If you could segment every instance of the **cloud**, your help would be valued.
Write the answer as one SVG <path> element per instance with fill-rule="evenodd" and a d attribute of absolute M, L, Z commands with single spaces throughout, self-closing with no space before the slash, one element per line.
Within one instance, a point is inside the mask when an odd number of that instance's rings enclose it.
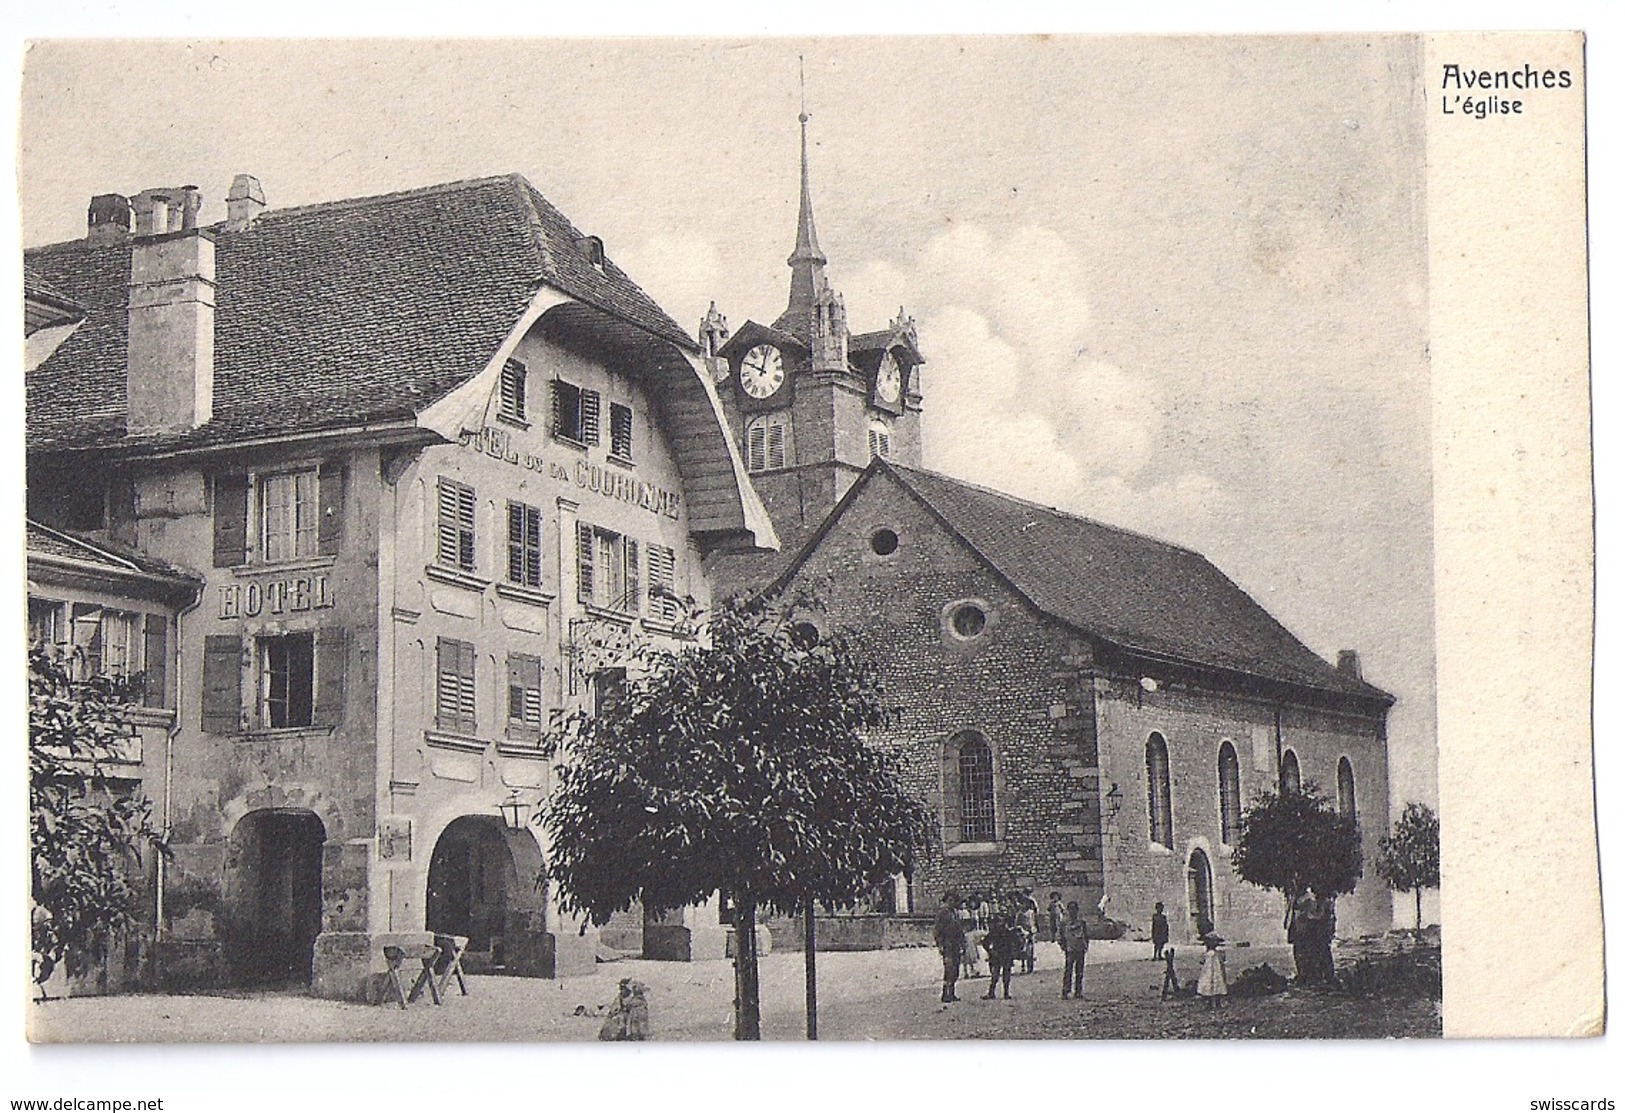
<path fill-rule="evenodd" d="M 724 270 L 721 253 L 715 245 L 697 235 L 682 233 L 662 233 L 614 254 L 614 261 L 686 330 L 692 332 L 704 315 L 712 299 L 722 296 Z"/>

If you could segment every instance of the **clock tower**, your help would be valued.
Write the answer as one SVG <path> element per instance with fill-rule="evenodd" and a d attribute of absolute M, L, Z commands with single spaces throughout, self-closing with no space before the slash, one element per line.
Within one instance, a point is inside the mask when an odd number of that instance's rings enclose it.
<path fill-rule="evenodd" d="M 909 466 L 921 465 L 919 372 L 923 361 L 913 320 L 901 310 L 885 329 L 856 334 L 849 331 L 844 300 L 829 284 L 814 222 L 808 156 L 808 114 L 801 115 L 800 201 L 795 246 L 787 261 L 792 273 L 787 308 L 768 326 L 750 319 L 731 335 L 714 308 L 700 327 L 702 347 L 712 357 L 717 385 L 753 482 L 771 516 L 783 548 L 777 557 L 725 558 L 720 569 L 724 590 L 766 581 L 824 519 L 875 455 Z"/>

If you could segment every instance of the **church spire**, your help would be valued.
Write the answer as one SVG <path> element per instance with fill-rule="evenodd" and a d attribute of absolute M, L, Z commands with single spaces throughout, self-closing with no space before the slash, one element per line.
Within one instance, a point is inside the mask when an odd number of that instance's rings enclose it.
<path fill-rule="evenodd" d="M 823 268 L 827 261 L 818 244 L 812 208 L 808 151 L 808 122 L 810 118 L 806 110 L 804 68 L 803 62 L 801 77 L 801 110 L 799 116 L 801 135 L 801 189 L 796 241 L 794 251 L 787 261 L 792 270 L 790 301 L 783 319 L 798 336 L 805 333 L 820 296 L 827 286 Z"/>

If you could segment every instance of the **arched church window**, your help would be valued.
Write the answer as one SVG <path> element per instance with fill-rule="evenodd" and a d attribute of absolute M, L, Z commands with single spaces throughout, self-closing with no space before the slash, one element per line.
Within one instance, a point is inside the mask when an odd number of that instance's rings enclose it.
<path fill-rule="evenodd" d="M 960 812 L 959 833 L 962 842 L 988 843 L 997 840 L 996 826 L 993 754 L 985 738 L 978 733 L 968 732 L 957 737 L 957 763 Z"/>
<path fill-rule="evenodd" d="M 1153 732 L 1149 737 L 1146 748 L 1149 831 L 1152 842 L 1170 849 L 1173 845 L 1169 759 L 1166 741 L 1160 733 Z"/>
<path fill-rule="evenodd" d="M 1281 761 L 1280 780 L 1282 792 L 1300 793 L 1302 789 L 1302 782 L 1300 766 L 1297 756 L 1291 749 L 1284 751 Z"/>
<path fill-rule="evenodd" d="M 1218 758 L 1218 771 L 1221 826 L 1221 840 L 1228 845 L 1234 845 L 1239 837 L 1241 810 L 1241 800 L 1239 778 L 1239 762 L 1234 746 L 1228 739 L 1221 743 Z"/>
<path fill-rule="evenodd" d="M 1340 759 L 1337 774 L 1337 805 L 1339 818 L 1352 822 L 1357 821 L 1357 812 L 1354 774 L 1349 759 L 1345 756 Z"/>
<path fill-rule="evenodd" d="M 746 431 L 746 442 L 747 470 L 754 472 L 783 468 L 794 463 L 793 437 L 789 414 L 766 414 L 754 419 L 748 424 Z"/>

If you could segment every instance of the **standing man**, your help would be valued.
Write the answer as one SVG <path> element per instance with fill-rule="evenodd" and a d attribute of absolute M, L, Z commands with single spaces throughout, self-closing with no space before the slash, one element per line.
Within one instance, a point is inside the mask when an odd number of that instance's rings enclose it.
<path fill-rule="evenodd" d="M 1154 949 L 1153 960 L 1161 960 L 1165 948 L 1169 941 L 1169 925 L 1162 902 L 1156 902 L 1151 919 L 1151 938 Z"/>
<path fill-rule="evenodd" d="M 1062 1000 L 1074 996 L 1081 1000 L 1084 992 L 1084 976 L 1089 939 L 1087 926 L 1082 917 L 1080 907 L 1076 900 L 1067 904 L 1067 919 L 1062 923 L 1061 940 L 1065 958 L 1063 974 Z"/>
<path fill-rule="evenodd" d="M 949 891 L 944 894 L 942 905 L 934 922 L 933 937 L 943 961 L 943 983 L 941 1001 L 946 1004 L 958 1000 L 955 990 L 966 948 L 966 936 L 959 917 L 959 898 L 957 892 Z"/>
<path fill-rule="evenodd" d="M 1061 927 L 1065 920 L 1065 909 L 1060 892 L 1052 891 L 1049 895 L 1048 915 L 1049 927 L 1049 938 L 1059 946 L 1060 938 Z"/>
<path fill-rule="evenodd" d="M 1022 945 L 1020 956 L 1026 974 L 1035 972 L 1035 943 L 1037 932 L 1037 922 L 1038 906 L 1031 886 L 1012 892 L 1012 898 L 1017 929 Z"/>

